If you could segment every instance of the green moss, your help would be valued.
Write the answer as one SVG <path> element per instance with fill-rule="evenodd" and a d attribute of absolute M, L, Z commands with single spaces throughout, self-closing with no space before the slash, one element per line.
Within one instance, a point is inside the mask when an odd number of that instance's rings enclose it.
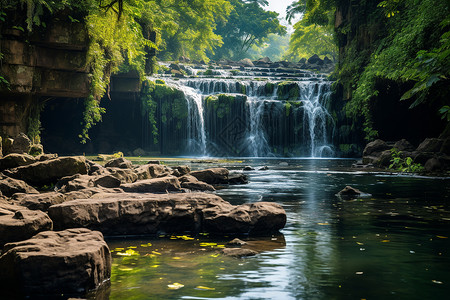
<path fill-rule="evenodd" d="M 266 95 L 270 95 L 273 94 L 275 88 L 275 84 L 271 82 L 267 82 L 265 86 L 265 91 Z"/>
<path fill-rule="evenodd" d="M 278 87 L 277 94 L 278 98 L 282 100 L 296 100 L 299 98 L 300 94 L 300 89 L 297 83 L 290 81 L 283 81 L 285 82 L 278 83 Z"/>
<path fill-rule="evenodd" d="M 211 109 L 215 111 L 218 118 L 222 118 L 231 113 L 231 108 L 234 102 L 235 102 L 236 96 L 224 94 L 218 94 L 220 95 L 210 96 L 205 99 L 208 109 Z"/>
<path fill-rule="evenodd" d="M 291 106 L 292 106 L 290 102 L 286 102 L 285 105 L 286 118 L 287 116 L 288 118 L 290 114 Z"/>

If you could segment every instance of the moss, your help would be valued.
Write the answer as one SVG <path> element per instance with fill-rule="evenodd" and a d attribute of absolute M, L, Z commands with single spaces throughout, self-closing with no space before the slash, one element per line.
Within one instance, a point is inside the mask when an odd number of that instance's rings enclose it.
<path fill-rule="evenodd" d="M 290 102 L 286 102 L 284 106 L 285 106 L 286 117 L 289 117 L 290 113 L 291 107 L 292 106 Z"/>
<path fill-rule="evenodd" d="M 165 85 L 165 81 L 160 79 L 156 79 L 155 82 L 156 84 Z"/>
<path fill-rule="evenodd" d="M 299 98 L 300 94 L 300 89 L 297 83 L 290 81 L 285 81 L 278 84 L 278 88 L 277 93 L 278 98 L 282 100 L 296 100 Z"/>
<path fill-rule="evenodd" d="M 220 94 L 215 96 L 210 96 L 205 99 L 208 109 L 211 109 L 215 111 L 218 118 L 222 118 L 226 115 L 230 114 L 231 112 L 231 108 L 234 102 L 235 102 L 236 96 L 224 94 Z"/>
<path fill-rule="evenodd" d="M 275 84 L 271 82 L 267 82 L 265 86 L 265 91 L 266 95 L 270 95 L 273 94 L 275 88 Z"/>

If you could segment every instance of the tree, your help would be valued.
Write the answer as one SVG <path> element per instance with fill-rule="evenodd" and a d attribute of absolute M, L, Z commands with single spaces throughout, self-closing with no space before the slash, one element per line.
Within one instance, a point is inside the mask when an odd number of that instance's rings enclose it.
<path fill-rule="evenodd" d="M 218 49 L 214 58 L 231 58 L 236 60 L 245 57 L 248 51 L 253 45 L 260 46 L 266 41 L 269 34 L 277 34 L 282 35 L 286 34 L 286 28 L 279 23 L 278 17 L 278 13 L 264 10 L 263 5 L 267 4 L 267 1 L 255 1 L 229 0 L 233 8 L 227 23 L 222 23 L 217 27 L 216 34 L 222 36 L 224 43 L 222 47 Z"/>

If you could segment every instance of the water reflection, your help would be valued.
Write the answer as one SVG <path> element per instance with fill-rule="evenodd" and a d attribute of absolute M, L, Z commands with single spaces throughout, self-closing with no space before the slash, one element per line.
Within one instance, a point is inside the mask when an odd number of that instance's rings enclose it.
<path fill-rule="evenodd" d="M 285 209 L 288 217 L 287 226 L 282 230 L 283 236 L 248 240 L 252 247 L 258 248 L 261 253 L 252 258 L 236 259 L 220 255 L 217 247 L 202 247 L 200 243 L 214 243 L 221 245 L 234 237 L 217 239 L 201 236 L 193 240 L 169 239 L 171 238 L 109 241 L 111 248 L 132 249 L 140 253 L 136 256 L 124 257 L 114 252 L 113 276 L 111 282 L 110 299 L 332 299 L 406 298 L 410 299 L 445 298 L 450 287 L 449 265 L 450 233 L 450 179 L 438 179 L 382 174 L 371 174 L 349 171 L 348 166 L 353 162 L 342 160 L 271 160 L 267 161 L 257 160 L 223 163 L 228 168 L 241 169 L 243 165 L 251 165 L 256 168 L 265 165 L 269 165 L 269 171 L 249 171 L 250 183 L 220 190 L 216 193 L 234 204 L 261 201 L 272 201 L 281 204 Z M 339 199 L 334 195 L 347 184 L 373 195 L 372 197 L 352 200 Z M 176 290 L 167 288 L 170 283 L 179 283 L 184 286 Z M 208 165 L 193 164 L 192 168 L 203 168 Z M 152 247 L 140 246 L 150 242 Z"/>

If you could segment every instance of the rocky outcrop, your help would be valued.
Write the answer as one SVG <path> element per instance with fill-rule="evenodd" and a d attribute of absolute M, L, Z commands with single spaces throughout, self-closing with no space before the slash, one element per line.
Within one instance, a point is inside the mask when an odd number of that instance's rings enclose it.
<path fill-rule="evenodd" d="M 49 207 L 49 214 L 57 230 L 69 228 L 84 227 L 99 231 L 109 235 L 136 234 L 156 234 L 162 232 L 168 233 L 187 232 L 195 233 L 202 232 L 213 232 L 219 234 L 237 233 L 242 234 L 254 234 L 275 232 L 284 227 L 286 220 L 286 215 L 283 209 L 277 204 L 264 202 L 234 206 L 215 195 L 206 193 L 168 194 L 159 195 L 153 194 L 97 194 L 89 199 L 76 200 Z"/>
<path fill-rule="evenodd" d="M 109 249 L 101 233 L 80 228 L 57 232 L 49 231 L 42 232 L 27 240 L 6 245 L 0 258 L 0 286 L 7 290 L 16 292 L 16 296 L 31 297 L 59 297 L 63 295 L 83 295 L 89 290 L 95 289 L 111 276 L 111 257 Z"/>
<path fill-rule="evenodd" d="M 199 180 L 205 182 L 209 184 L 221 184 L 228 183 L 228 178 L 229 172 L 227 169 L 223 168 L 213 168 L 209 169 L 191 172 L 190 175 L 193 176 Z"/>
<path fill-rule="evenodd" d="M 12 153 L 24 154 L 28 154 L 30 151 L 32 143 L 28 136 L 23 133 L 20 133 L 19 135 L 15 137 L 12 145 L 10 151 Z"/>
<path fill-rule="evenodd" d="M 2 177 L 0 174 L 0 190 L 2 194 L 9 197 L 16 193 L 18 193 L 39 194 L 39 192 L 34 188 L 23 181 L 7 177 Z"/>
<path fill-rule="evenodd" d="M 132 163 L 128 160 L 124 159 L 126 158 L 120 157 L 122 158 L 118 158 L 110 160 L 111 161 L 106 162 L 105 167 L 112 167 L 117 168 L 128 169 L 132 168 Z"/>
<path fill-rule="evenodd" d="M 142 180 L 134 183 L 126 184 L 121 185 L 121 187 L 125 192 L 134 193 L 161 193 L 174 192 L 181 191 L 180 183 L 176 177 L 169 176 L 171 177 L 153 178 L 155 179 Z"/>
<path fill-rule="evenodd" d="M 87 174 L 87 167 L 85 157 L 81 156 L 76 156 L 74 157 L 62 157 L 50 160 L 40 162 L 36 162 L 32 164 L 11 169 L 3 172 L 8 176 L 25 181 L 26 182 L 33 185 L 43 185 L 53 183 L 65 176 L 71 176 L 75 174 Z"/>
<path fill-rule="evenodd" d="M 0 203 L 0 247 L 7 243 L 24 240 L 30 238 L 39 232 L 52 229 L 52 221 L 46 214 L 40 211 L 35 211 L 29 210 L 24 207 L 18 206 L 6 205 Z"/>
<path fill-rule="evenodd" d="M 0 159 L 0 172 L 6 169 L 14 168 L 31 164 L 35 162 L 36 161 L 34 157 L 30 155 L 26 154 L 11 153 Z"/>
<path fill-rule="evenodd" d="M 11 200 L 19 205 L 27 208 L 33 210 L 37 210 L 46 211 L 52 205 L 63 203 L 65 200 L 64 194 L 57 192 L 48 192 L 46 193 L 34 194 L 18 193 L 14 194 Z"/>

